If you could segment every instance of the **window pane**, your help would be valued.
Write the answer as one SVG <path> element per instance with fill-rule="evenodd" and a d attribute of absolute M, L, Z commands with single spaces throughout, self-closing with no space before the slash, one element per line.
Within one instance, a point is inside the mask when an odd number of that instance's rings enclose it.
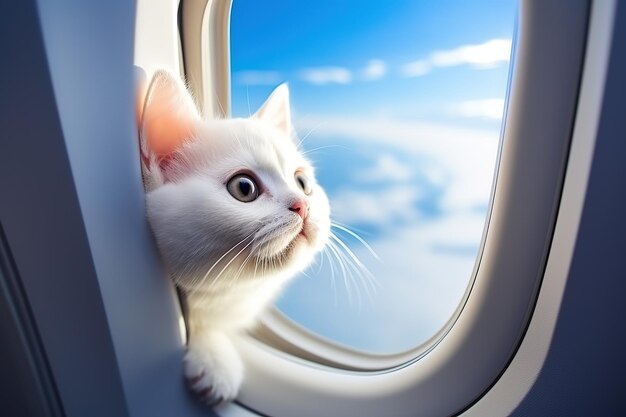
<path fill-rule="evenodd" d="M 506 90 L 515 12 L 514 0 L 458 2 L 330 0 L 311 2 L 234 0 L 231 21 L 232 115 L 243 118 L 254 112 L 279 82 L 289 81 L 294 123 L 305 151 L 317 168 L 317 176 L 330 198 L 336 235 L 347 247 L 335 240 L 318 262 L 290 285 L 276 305 L 287 316 L 314 332 L 342 344 L 373 353 L 394 353 L 414 348 L 434 335 L 452 316 L 468 287 L 482 236 L 493 177 Z M 346 229 L 356 232 L 371 246 L 378 259 Z"/>

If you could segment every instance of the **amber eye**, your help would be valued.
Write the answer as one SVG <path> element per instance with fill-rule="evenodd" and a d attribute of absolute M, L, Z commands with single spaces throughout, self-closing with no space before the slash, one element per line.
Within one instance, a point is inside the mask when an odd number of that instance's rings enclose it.
<path fill-rule="evenodd" d="M 300 171 L 295 171 L 297 172 L 293 175 L 298 185 L 301 189 L 306 195 L 310 195 L 312 192 L 312 188 L 310 182 L 310 181 L 306 175 Z"/>
<path fill-rule="evenodd" d="M 259 189 L 255 181 L 251 176 L 244 174 L 239 174 L 232 177 L 227 183 L 227 189 L 232 196 L 236 199 L 243 202 L 252 202 L 259 196 Z"/>

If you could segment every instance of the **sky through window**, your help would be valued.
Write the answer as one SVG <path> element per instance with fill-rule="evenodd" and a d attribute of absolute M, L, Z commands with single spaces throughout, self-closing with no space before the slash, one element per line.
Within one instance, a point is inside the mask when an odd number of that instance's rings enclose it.
<path fill-rule="evenodd" d="M 329 194 L 334 220 L 361 235 L 373 248 L 381 260 L 375 259 L 361 243 L 340 228 L 334 229 L 376 278 L 377 286 L 356 275 L 344 277 L 340 266 L 324 256 L 289 287 L 276 306 L 288 316 L 318 334 L 354 348 L 379 353 L 392 353 L 411 349 L 434 335 L 453 314 L 467 288 L 478 250 L 489 201 L 502 118 L 516 5 L 512 0 L 459 2 L 329 0 L 312 2 L 234 0 L 231 21 L 232 112 L 235 117 L 245 117 L 254 112 L 277 84 L 289 81 L 294 123 L 308 155 L 316 167 L 318 179 Z"/>

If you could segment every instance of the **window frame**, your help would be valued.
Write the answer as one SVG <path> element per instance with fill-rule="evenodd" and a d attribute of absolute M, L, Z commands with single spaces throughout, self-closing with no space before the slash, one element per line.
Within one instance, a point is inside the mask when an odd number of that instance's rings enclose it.
<path fill-rule="evenodd" d="M 575 247 L 578 243 L 578 233 L 588 192 L 588 185 L 597 142 L 611 57 L 613 31 L 617 14 L 617 0 L 600 0 L 592 3 L 582 79 L 572 142 L 554 236 L 544 276 L 533 314 L 526 333 L 514 357 L 495 385 L 462 415 L 468 417 L 478 417 L 486 415 L 508 415 L 514 412 L 521 403 L 528 400 L 528 396 L 546 363 L 553 338 L 570 273 L 570 267 L 575 256 Z"/>
<path fill-rule="evenodd" d="M 194 98 L 203 116 L 209 118 L 222 118 L 230 116 L 230 15 L 232 0 L 180 0 L 180 36 L 185 78 L 191 91 L 195 93 Z"/>

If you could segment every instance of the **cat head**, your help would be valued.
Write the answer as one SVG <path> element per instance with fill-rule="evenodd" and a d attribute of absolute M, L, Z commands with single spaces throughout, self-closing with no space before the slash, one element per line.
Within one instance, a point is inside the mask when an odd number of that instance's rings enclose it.
<path fill-rule="evenodd" d="M 329 204 L 324 190 L 316 183 L 313 166 L 298 149 L 290 117 L 288 85 L 279 85 L 255 115 L 247 119 L 201 120 L 191 97 L 180 80 L 165 72 L 157 72 L 148 88 L 140 121 L 140 136 L 142 168 L 146 190 L 147 215 L 160 252 L 170 276 L 181 288 L 189 290 L 216 287 L 254 279 L 286 279 L 306 267 L 326 243 L 330 233 Z"/>

